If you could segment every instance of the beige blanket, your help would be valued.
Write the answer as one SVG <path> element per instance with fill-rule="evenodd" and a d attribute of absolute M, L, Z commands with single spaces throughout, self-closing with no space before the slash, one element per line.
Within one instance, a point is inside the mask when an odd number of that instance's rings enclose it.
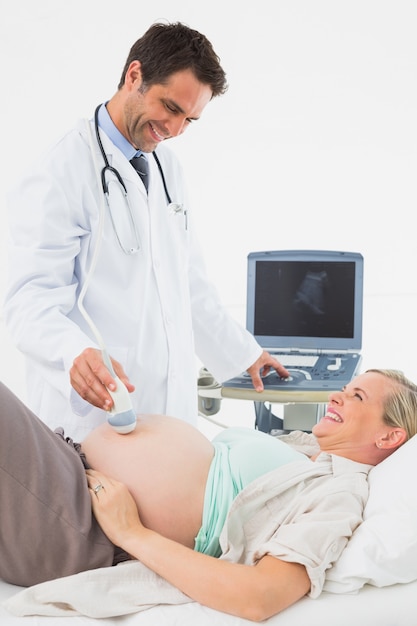
<path fill-rule="evenodd" d="M 73 616 L 77 614 L 95 618 L 102 618 L 128 614 L 148 609 L 158 604 L 183 604 L 193 601 L 138 561 L 128 561 L 117 566 L 92 570 L 39 584 L 22 590 L 3 603 L 4 608 L 16 616 L 43 615 L 48 616 Z"/>

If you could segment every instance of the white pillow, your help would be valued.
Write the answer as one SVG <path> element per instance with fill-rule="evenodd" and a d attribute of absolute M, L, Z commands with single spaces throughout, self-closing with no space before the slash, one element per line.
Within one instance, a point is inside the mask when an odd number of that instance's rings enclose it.
<path fill-rule="evenodd" d="M 324 589 L 336 593 L 345 593 L 357 590 L 367 583 L 379 587 L 400 583 L 406 583 L 417 579 L 417 434 L 392 455 L 371 470 L 369 477 L 370 493 L 364 512 L 364 521 L 356 530 L 336 563 L 327 573 Z"/>

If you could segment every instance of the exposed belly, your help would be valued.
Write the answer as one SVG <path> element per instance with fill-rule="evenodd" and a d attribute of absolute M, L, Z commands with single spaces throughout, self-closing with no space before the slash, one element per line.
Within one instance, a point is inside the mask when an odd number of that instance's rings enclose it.
<path fill-rule="evenodd" d="M 90 466 L 126 484 L 135 500 L 143 523 L 149 528 L 190 547 L 194 547 L 194 539 L 201 525 L 205 488 L 209 469 L 214 452 L 212 444 L 200 432 L 190 425 L 174 418 L 159 416 L 140 416 L 135 431 L 127 435 L 119 435 L 107 424 L 103 424 L 88 435 L 82 444 L 82 449 Z"/>

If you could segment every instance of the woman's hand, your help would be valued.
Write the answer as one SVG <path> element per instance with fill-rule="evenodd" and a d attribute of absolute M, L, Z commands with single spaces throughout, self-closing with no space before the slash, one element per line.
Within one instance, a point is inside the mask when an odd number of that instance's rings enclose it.
<path fill-rule="evenodd" d="M 108 477 L 100 472 L 93 470 L 86 470 L 87 479 L 91 498 L 93 512 L 99 524 L 103 531 L 113 544 L 123 548 L 128 541 L 133 536 L 137 537 L 139 532 L 144 529 L 140 519 L 136 504 L 127 487 L 122 483 Z"/>

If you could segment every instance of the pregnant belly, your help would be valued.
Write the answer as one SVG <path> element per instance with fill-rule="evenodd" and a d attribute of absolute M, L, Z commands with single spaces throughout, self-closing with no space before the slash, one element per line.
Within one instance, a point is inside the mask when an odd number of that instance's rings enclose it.
<path fill-rule="evenodd" d="M 82 444 L 82 449 L 90 466 L 127 485 L 136 502 L 142 521 L 146 527 L 192 548 L 201 524 L 205 490 L 208 473 L 214 452 L 212 444 L 196 429 L 190 425 L 174 418 L 159 416 L 140 416 L 135 431 L 127 435 L 120 435 L 114 432 L 108 424 L 103 424 L 89 434 Z"/>

